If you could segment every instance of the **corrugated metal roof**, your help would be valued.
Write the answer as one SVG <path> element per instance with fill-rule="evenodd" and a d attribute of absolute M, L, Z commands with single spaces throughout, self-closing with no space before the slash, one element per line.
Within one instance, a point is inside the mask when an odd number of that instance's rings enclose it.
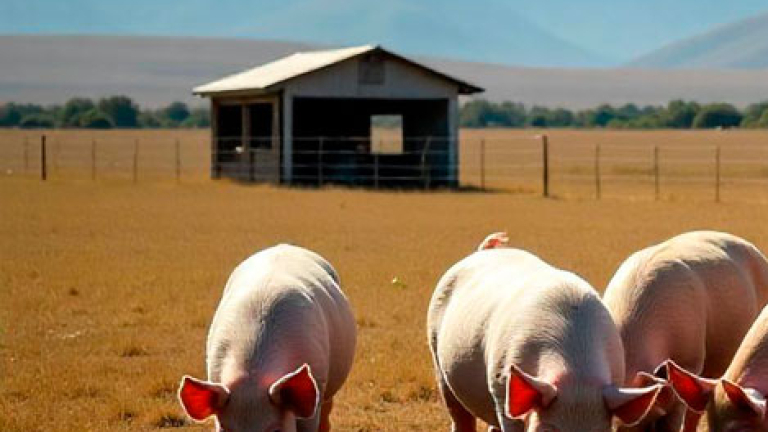
<path fill-rule="evenodd" d="M 264 90 L 275 85 L 360 55 L 374 51 L 381 51 L 422 68 L 447 80 L 452 81 L 459 85 L 461 94 L 476 93 L 482 91 L 482 89 L 410 60 L 374 45 L 365 45 L 356 47 L 315 51 L 299 52 L 277 60 L 194 88 L 192 93 L 205 96 L 220 93 L 234 92 L 252 90 Z"/>

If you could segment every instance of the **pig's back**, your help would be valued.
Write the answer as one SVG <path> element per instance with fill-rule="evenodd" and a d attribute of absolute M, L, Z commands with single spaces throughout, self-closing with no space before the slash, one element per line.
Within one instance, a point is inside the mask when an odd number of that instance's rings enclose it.
<path fill-rule="evenodd" d="M 288 364 L 293 360 L 309 363 L 318 379 L 327 385 L 326 391 L 332 394 L 341 386 L 352 364 L 356 339 L 355 324 L 350 305 L 340 288 L 338 276 L 332 266 L 316 253 L 292 245 L 278 245 L 253 255 L 238 266 L 230 277 L 210 329 L 208 340 L 208 354 L 209 376 L 221 373 L 227 361 L 252 362 L 268 362 L 271 354 L 265 352 L 291 350 L 285 362 L 285 373 L 291 372 L 295 366 Z"/>
<path fill-rule="evenodd" d="M 688 367 L 710 375 L 719 375 L 725 370 L 742 337 L 768 297 L 768 265 L 762 255 L 753 245 L 733 235 L 710 231 L 697 231 L 679 235 L 659 244 L 637 252 L 624 262 L 608 285 L 604 299 L 614 318 L 625 342 L 628 360 L 635 359 L 636 365 L 629 364 L 628 373 L 632 374 L 638 370 L 648 370 L 669 357 Z"/>
<path fill-rule="evenodd" d="M 567 339 L 578 345 L 568 334 L 573 307 L 587 305 L 585 309 L 595 309 L 585 314 L 587 327 L 594 317 L 603 322 L 597 326 L 608 325 L 613 351 L 617 353 L 616 374 L 623 366 L 618 336 L 608 314 L 597 295 L 588 284 L 573 274 L 556 269 L 527 252 L 511 249 L 494 249 L 477 252 L 460 262 L 446 274 L 439 284 L 433 299 L 429 323 L 434 354 L 447 382 L 459 400 L 473 412 L 487 422 L 495 423 L 494 396 L 503 397 L 503 385 L 509 364 L 514 362 L 532 374 L 539 358 L 563 347 L 559 342 Z M 602 333 L 598 331 L 581 340 L 600 339 Z M 605 362 L 590 360 L 594 364 L 600 363 L 601 374 L 606 375 Z"/>

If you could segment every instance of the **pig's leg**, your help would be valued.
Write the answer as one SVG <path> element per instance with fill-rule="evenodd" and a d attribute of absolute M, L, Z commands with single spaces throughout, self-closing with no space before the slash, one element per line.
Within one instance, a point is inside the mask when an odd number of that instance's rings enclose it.
<path fill-rule="evenodd" d="M 331 411 L 333 406 L 333 400 L 332 398 L 328 400 L 323 402 L 321 408 L 320 419 L 320 423 L 318 431 L 321 432 L 330 432 L 331 429 L 330 424 L 330 419 L 329 421 Z"/>
<path fill-rule="evenodd" d="M 452 432 L 476 432 L 476 420 L 474 416 L 464 408 L 464 406 L 457 400 L 452 391 L 448 388 L 447 384 L 443 381 L 442 374 L 438 372 L 439 375 L 438 382 L 439 389 L 445 402 L 452 421 Z"/>

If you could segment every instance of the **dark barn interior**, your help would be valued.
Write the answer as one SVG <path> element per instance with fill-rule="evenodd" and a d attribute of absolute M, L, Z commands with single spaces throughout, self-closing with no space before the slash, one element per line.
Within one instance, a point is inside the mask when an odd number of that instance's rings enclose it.
<path fill-rule="evenodd" d="M 307 184 L 334 183 L 352 185 L 390 187 L 437 187 L 449 185 L 448 99 L 405 100 L 391 99 L 305 98 L 293 98 L 293 182 Z M 402 119 L 402 153 L 382 153 L 372 152 L 371 134 L 372 117 L 378 115 L 399 115 Z"/>

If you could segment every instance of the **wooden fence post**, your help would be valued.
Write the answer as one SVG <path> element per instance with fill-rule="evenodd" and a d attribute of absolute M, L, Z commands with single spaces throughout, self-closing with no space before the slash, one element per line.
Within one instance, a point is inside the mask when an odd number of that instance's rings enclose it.
<path fill-rule="evenodd" d="M 318 148 L 318 164 L 317 168 L 318 186 L 322 186 L 324 184 L 323 171 L 323 161 L 324 141 L 324 137 L 319 137 Z"/>
<path fill-rule="evenodd" d="M 178 138 L 175 141 L 175 169 L 176 181 L 180 183 L 181 175 L 181 153 L 180 142 Z"/>
<path fill-rule="evenodd" d="M 601 180 L 600 161 L 600 157 L 601 149 L 599 143 L 595 147 L 595 177 L 596 197 L 597 201 L 601 199 Z"/>
<path fill-rule="evenodd" d="M 485 139 L 483 138 L 480 143 L 480 184 L 481 190 L 485 190 Z"/>
<path fill-rule="evenodd" d="M 92 181 L 96 181 L 97 161 L 97 144 L 96 139 L 92 139 L 91 152 L 91 175 Z"/>
<path fill-rule="evenodd" d="M 720 146 L 717 146 L 715 153 L 715 202 L 720 202 L 720 183 L 721 185 L 720 179 L 721 169 L 720 171 L 721 165 L 721 153 Z"/>
<path fill-rule="evenodd" d="M 41 180 L 46 182 L 47 178 L 47 167 L 46 140 L 46 136 L 42 134 L 41 139 Z"/>
<path fill-rule="evenodd" d="M 549 197 L 549 148 L 548 137 L 545 133 L 541 135 L 542 149 L 542 170 L 543 192 L 543 197 Z"/>
<path fill-rule="evenodd" d="M 134 143 L 133 164 L 133 182 L 137 184 L 138 178 L 138 168 L 139 146 L 139 141 L 137 138 Z"/>
<path fill-rule="evenodd" d="M 655 196 L 655 200 L 659 201 L 660 197 L 660 187 L 659 156 L 659 150 L 658 146 L 654 146 L 654 154 L 653 152 L 654 158 L 653 162 L 654 164 L 654 174 Z"/>

